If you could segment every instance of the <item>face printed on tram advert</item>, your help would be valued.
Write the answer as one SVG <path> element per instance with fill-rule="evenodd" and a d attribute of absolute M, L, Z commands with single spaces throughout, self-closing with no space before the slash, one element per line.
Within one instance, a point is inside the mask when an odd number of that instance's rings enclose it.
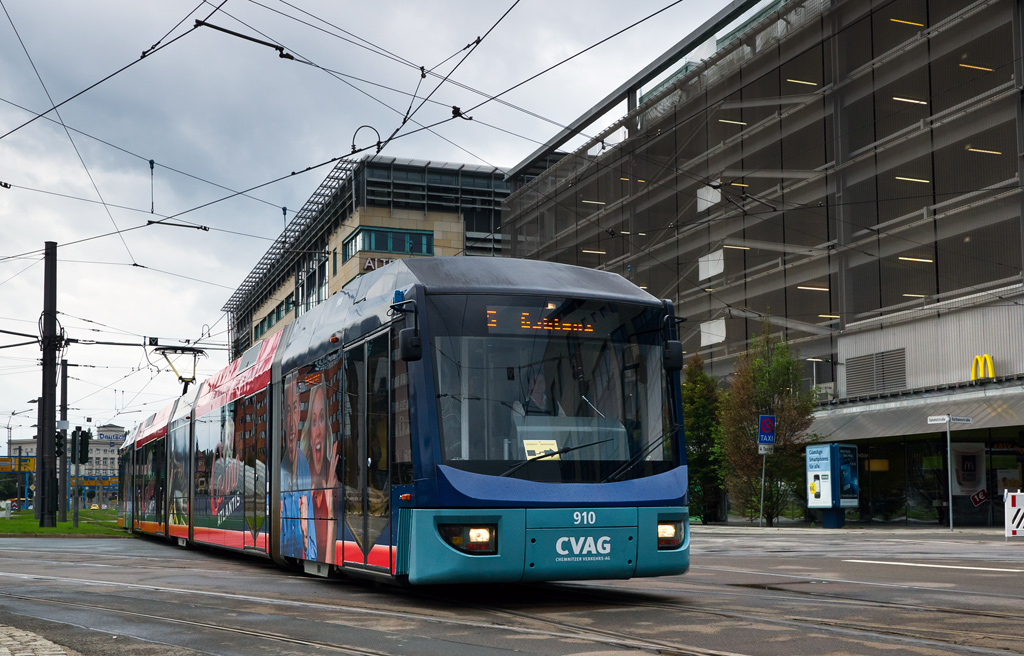
<path fill-rule="evenodd" d="M 281 464 L 281 554 L 288 557 L 317 560 L 317 553 L 312 514 L 311 476 L 307 458 L 300 447 L 302 396 L 309 397 L 305 384 L 299 382 L 297 374 L 289 375 L 285 382 L 284 397 L 284 448 Z"/>
<path fill-rule="evenodd" d="M 331 563 L 335 561 L 335 536 L 337 531 L 335 508 L 336 489 L 338 485 L 336 470 L 338 457 L 336 444 L 332 444 L 329 421 L 327 385 L 321 384 L 313 388 L 310 395 L 309 410 L 307 415 L 312 489 L 312 506 L 317 547 L 320 561 Z"/>
<path fill-rule="evenodd" d="M 324 487 L 324 474 L 328 464 L 325 461 L 327 457 L 327 414 L 326 391 L 324 385 L 318 385 L 312 390 L 307 418 L 310 427 L 309 431 L 310 463 L 314 487 Z"/>
<path fill-rule="evenodd" d="M 285 484 L 290 483 L 290 478 L 300 456 L 299 443 L 301 436 L 302 399 L 298 388 L 299 382 L 294 375 L 291 380 L 286 383 L 284 391 L 284 451 L 282 459 L 282 466 L 285 470 Z M 282 489 L 294 489 L 289 484 Z"/>

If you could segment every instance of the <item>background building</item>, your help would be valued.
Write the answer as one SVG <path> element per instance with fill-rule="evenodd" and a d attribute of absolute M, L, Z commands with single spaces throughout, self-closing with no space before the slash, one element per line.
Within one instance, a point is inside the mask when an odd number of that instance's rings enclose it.
<path fill-rule="evenodd" d="M 349 283 L 354 278 L 398 258 L 440 255 L 501 255 L 500 207 L 510 188 L 502 169 L 464 164 L 397 159 L 379 156 L 340 161 L 223 307 L 229 316 L 233 358 L 256 341 L 278 330 Z"/>
<path fill-rule="evenodd" d="M 725 377 L 765 320 L 806 357 L 806 385 L 815 387 L 823 404 L 812 430 L 828 441 L 860 441 L 862 503 L 854 520 L 944 523 L 947 519 L 948 470 L 944 426 L 927 424 L 929 415 L 969 415 L 974 423 L 953 427 L 954 520 L 957 524 L 1002 522 L 1001 492 L 1020 486 L 1024 447 L 1024 359 L 1020 157 L 1023 153 L 1021 17 L 1018 4 L 1007 0 L 795 0 L 770 2 L 733 2 L 510 172 L 514 187 L 503 223 L 508 255 L 572 263 L 619 272 L 656 296 L 672 299 L 685 323 L 684 349 L 702 354 L 714 375 Z M 541 174 L 536 165 L 585 128 L 594 137 Z M 618 103 L 628 114 L 608 127 L 592 125 Z"/>
<path fill-rule="evenodd" d="M 87 463 L 79 465 L 79 487 L 85 494 L 86 504 L 96 503 L 102 505 L 117 497 L 118 485 L 118 450 L 124 441 L 126 433 L 122 426 L 111 424 L 91 428 L 92 434 L 88 449 L 89 457 Z M 29 439 L 16 439 L 11 441 L 11 453 L 16 456 L 20 455 L 32 457 L 36 455 L 37 441 L 34 437 Z M 72 479 L 76 470 L 70 459 L 71 440 L 70 431 L 68 433 L 69 475 Z M 35 474 L 27 474 L 26 479 L 30 486 L 35 483 Z M 18 484 L 20 490 L 24 490 L 24 480 Z M 91 501 L 88 496 L 89 491 L 94 493 Z M 88 430 L 89 426 L 82 427 Z"/>

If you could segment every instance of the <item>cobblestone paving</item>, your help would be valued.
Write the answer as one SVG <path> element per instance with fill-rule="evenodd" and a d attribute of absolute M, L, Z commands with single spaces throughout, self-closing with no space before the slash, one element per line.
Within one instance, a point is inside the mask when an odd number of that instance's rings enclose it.
<path fill-rule="evenodd" d="M 61 647 L 33 633 L 0 624 L 0 656 L 66 656 L 67 652 Z"/>

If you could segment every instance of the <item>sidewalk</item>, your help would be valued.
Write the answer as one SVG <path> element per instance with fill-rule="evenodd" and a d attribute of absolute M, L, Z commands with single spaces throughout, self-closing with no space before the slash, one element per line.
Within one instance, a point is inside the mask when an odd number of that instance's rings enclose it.
<path fill-rule="evenodd" d="M 8 626 L 0 625 L 0 656 L 41 656 L 67 656 L 65 649 L 40 637 L 36 634 Z"/>
<path fill-rule="evenodd" d="M 758 526 L 756 520 L 752 522 L 732 518 L 727 522 L 701 524 L 699 520 L 690 522 L 691 533 L 722 533 L 726 532 L 792 534 L 817 532 L 836 535 L 867 534 L 910 536 L 941 539 L 990 540 L 1005 541 L 1004 526 L 972 526 L 956 527 L 951 531 L 949 527 L 934 524 L 922 525 L 897 524 L 899 525 L 848 523 L 840 529 L 825 529 L 818 523 L 814 524 L 790 521 L 776 522 L 775 526 Z M 1024 546 L 1024 538 L 1008 538 L 1012 542 L 1019 542 Z"/>

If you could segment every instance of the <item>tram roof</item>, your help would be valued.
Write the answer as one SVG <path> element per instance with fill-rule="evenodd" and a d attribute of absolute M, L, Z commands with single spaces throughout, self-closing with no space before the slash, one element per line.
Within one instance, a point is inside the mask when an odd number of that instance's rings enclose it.
<path fill-rule="evenodd" d="M 140 447 L 151 441 L 158 439 L 165 436 L 167 430 L 168 422 L 174 407 L 174 401 L 156 413 L 140 430 L 134 441 L 136 447 Z"/>
<path fill-rule="evenodd" d="M 575 298 L 596 298 L 649 305 L 661 305 L 659 300 L 617 274 L 565 264 L 523 259 L 455 256 L 401 259 L 358 278 L 312 311 L 297 320 L 282 342 L 284 372 L 314 360 L 337 348 L 331 340 L 337 337 L 343 344 L 370 332 L 390 320 L 389 313 L 395 290 L 421 285 L 426 294 L 476 294 L 567 296 Z"/>
<path fill-rule="evenodd" d="M 119 452 L 123 452 L 133 447 L 134 443 L 136 440 L 140 431 L 141 424 L 137 425 L 129 431 L 124 441 L 119 448 Z"/>
<path fill-rule="evenodd" d="M 533 295 L 570 295 L 574 297 L 597 297 L 651 304 L 659 303 L 658 299 L 617 274 L 573 265 L 523 259 L 475 257 L 433 257 L 429 258 L 412 258 L 395 261 L 392 266 L 403 266 L 424 286 L 426 293 L 491 293 Z"/>

